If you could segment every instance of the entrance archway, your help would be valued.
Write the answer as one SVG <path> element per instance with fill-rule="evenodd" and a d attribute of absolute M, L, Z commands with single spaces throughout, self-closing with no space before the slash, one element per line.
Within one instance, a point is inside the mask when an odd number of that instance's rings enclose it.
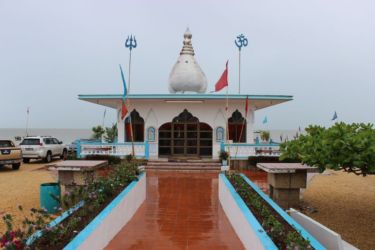
<path fill-rule="evenodd" d="M 246 120 L 238 110 L 237 110 L 232 113 L 232 116 L 228 119 L 229 139 L 236 143 L 245 143 L 246 141 L 246 129 L 247 123 L 246 125 Z"/>
<path fill-rule="evenodd" d="M 159 129 L 159 156 L 171 156 L 194 157 L 205 156 L 207 157 L 212 156 L 212 130 L 211 126 L 205 123 L 199 122 L 199 119 L 185 109 L 185 110 L 176 117 L 170 122 L 163 124 Z"/>
<path fill-rule="evenodd" d="M 125 141 L 127 142 L 131 142 L 132 140 L 132 134 L 134 138 L 134 142 L 143 142 L 144 140 L 144 120 L 136 110 L 134 109 L 130 114 L 125 120 Z"/>

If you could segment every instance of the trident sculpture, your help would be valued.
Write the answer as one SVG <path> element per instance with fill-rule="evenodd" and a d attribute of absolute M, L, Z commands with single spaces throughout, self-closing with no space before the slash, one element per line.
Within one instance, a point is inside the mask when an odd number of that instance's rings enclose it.
<path fill-rule="evenodd" d="M 242 47 L 246 47 L 248 45 L 248 41 L 246 37 L 242 34 L 238 35 L 236 40 L 235 41 L 235 45 L 238 47 L 239 51 L 239 78 L 238 83 L 239 81 L 239 87 L 238 91 L 239 95 L 240 93 L 241 72 L 241 51 Z"/>
<path fill-rule="evenodd" d="M 125 47 L 128 48 L 129 48 L 129 62 L 128 79 L 128 92 L 130 92 L 130 84 L 131 66 L 131 61 L 132 49 L 137 47 L 137 42 L 135 36 L 133 38 L 132 34 L 129 39 L 129 36 L 128 36 L 125 42 Z"/>

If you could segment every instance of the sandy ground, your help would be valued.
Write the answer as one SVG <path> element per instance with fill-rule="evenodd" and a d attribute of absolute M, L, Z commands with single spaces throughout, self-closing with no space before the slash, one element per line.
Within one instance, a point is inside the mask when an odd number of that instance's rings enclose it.
<path fill-rule="evenodd" d="M 375 249 L 375 239 L 374 235 L 375 229 L 375 175 L 363 177 L 341 172 L 326 171 L 325 173 L 314 177 L 308 186 L 304 194 L 304 202 L 316 210 L 316 212 L 306 213 L 309 216 L 323 224 L 329 228 L 341 234 L 342 238 L 362 250 L 371 249 Z"/>
<path fill-rule="evenodd" d="M 0 188 L 1 192 L 0 207 L 0 217 L 7 213 L 13 214 L 15 223 L 22 223 L 23 215 L 18 209 L 18 205 L 22 205 L 25 211 L 29 211 L 30 208 L 40 208 L 39 187 L 41 183 L 51 182 L 55 181 L 53 173 L 44 169 L 45 164 L 41 162 L 33 162 L 28 164 L 22 164 L 18 171 L 14 171 L 8 166 L 0 168 Z M 0 225 L 0 232 L 5 232 L 5 226 L 1 218 Z"/>

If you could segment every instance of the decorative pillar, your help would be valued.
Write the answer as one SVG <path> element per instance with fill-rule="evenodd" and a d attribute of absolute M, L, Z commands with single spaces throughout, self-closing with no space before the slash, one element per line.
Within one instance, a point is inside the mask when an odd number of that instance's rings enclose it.
<path fill-rule="evenodd" d="M 118 137 L 118 143 L 124 143 L 125 141 L 125 123 L 121 118 L 121 106 L 118 110 L 117 115 L 117 121 Z"/>
<path fill-rule="evenodd" d="M 246 137 L 246 142 L 251 144 L 254 143 L 254 124 L 255 118 L 254 120 L 255 112 L 255 108 L 253 107 L 252 106 L 249 110 L 249 119 L 247 119 L 247 124 L 246 133 L 247 139 Z"/>

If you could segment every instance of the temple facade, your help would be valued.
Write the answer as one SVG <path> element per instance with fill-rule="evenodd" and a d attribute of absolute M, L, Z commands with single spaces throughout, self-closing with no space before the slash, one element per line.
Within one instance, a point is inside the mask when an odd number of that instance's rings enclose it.
<path fill-rule="evenodd" d="M 221 150 L 229 151 L 233 158 L 244 158 L 256 153 L 257 142 L 254 137 L 254 129 L 255 111 L 292 100 L 292 96 L 286 95 L 259 95 L 231 94 L 227 95 L 210 93 L 206 95 L 207 83 L 206 76 L 194 57 L 195 53 L 191 42 L 192 36 L 189 30 L 184 33 L 183 47 L 169 77 L 169 94 L 130 94 L 126 95 L 128 112 L 127 117 L 122 121 L 121 116 L 121 109 L 124 96 L 120 94 L 110 95 L 79 95 L 79 99 L 118 110 L 117 124 L 118 132 L 118 141 L 114 144 L 90 145 L 82 146 L 81 151 L 82 155 L 103 153 L 121 156 L 132 153 L 139 157 L 144 157 L 148 159 L 154 159 L 174 157 L 205 158 L 217 159 Z M 258 145 L 258 147 L 272 147 L 276 145 Z M 249 105 L 246 110 L 246 101 Z"/>

